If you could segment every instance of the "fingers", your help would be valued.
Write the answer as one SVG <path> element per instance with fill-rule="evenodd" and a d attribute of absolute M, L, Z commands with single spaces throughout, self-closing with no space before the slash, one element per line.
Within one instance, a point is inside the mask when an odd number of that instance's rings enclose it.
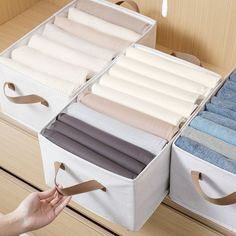
<path fill-rule="evenodd" d="M 56 216 L 64 209 L 71 199 L 71 196 L 64 196 L 55 206 L 55 214 Z"/>
<path fill-rule="evenodd" d="M 53 188 L 43 192 L 39 192 L 38 195 L 38 196 L 40 199 L 41 200 L 46 199 L 51 197 L 55 194 L 56 190 L 56 187 Z"/>

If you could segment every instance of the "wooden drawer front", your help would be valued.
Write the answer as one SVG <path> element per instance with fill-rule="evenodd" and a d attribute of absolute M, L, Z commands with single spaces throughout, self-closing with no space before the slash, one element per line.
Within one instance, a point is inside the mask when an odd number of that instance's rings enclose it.
<path fill-rule="evenodd" d="M 86 235 L 92 236 L 107 235 L 113 235 L 95 224 L 66 208 L 56 219 L 53 223 L 42 229 L 33 232 L 33 235 L 42 236 L 63 236 L 67 235 L 71 236 Z M 15 209 L 22 200 L 30 193 L 35 190 L 25 184 L 17 179 L 5 173 L 4 171 L 0 170 L 0 184 L 1 188 L 0 201 L 0 212 L 5 214 Z"/>
<path fill-rule="evenodd" d="M 41 159 L 39 146 L 37 138 L 35 136 L 31 135 L 24 131 L 0 119 L 0 166 L 3 168 L 16 175 L 37 187 L 41 189 L 45 189 L 46 187 L 44 181 L 43 171 Z"/>

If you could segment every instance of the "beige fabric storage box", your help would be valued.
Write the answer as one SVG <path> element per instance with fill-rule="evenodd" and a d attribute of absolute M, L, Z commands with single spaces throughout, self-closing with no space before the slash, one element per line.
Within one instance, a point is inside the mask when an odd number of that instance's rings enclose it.
<path fill-rule="evenodd" d="M 0 73 L 1 77 L 0 84 L 1 90 L 0 94 L 1 106 L 3 112 L 20 123 L 36 132 L 40 131 L 45 124 L 49 121 L 64 108 L 83 87 L 83 85 L 75 91 L 70 98 L 63 96 L 55 90 L 48 88 L 42 84 L 35 82 L 30 76 L 26 76 L 0 63 Z M 109 13 L 109 9 L 115 9 L 125 15 L 129 15 L 135 19 L 139 19 L 149 25 L 143 33 L 141 37 L 138 41 L 151 47 L 155 47 L 156 37 L 156 22 L 153 20 L 147 17 L 125 8 L 106 1 L 91 0 L 93 1 L 106 6 Z M 46 24 L 54 22 L 54 16 L 66 16 L 69 8 L 74 7 L 78 4 L 80 4 L 80 0 L 75 0 L 56 13 L 7 49 L 0 56 L 9 58 L 13 50 L 18 47 L 27 44 L 32 35 L 36 33 L 41 34 Z M 5 94 L 10 97 L 14 97 L 30 95 L 35 95 L 39 97 L 43 104 L 38 103 L 34 104 L 16 104 L 9 100 L 4 94 L 4 83 L 5 85 Z M 111 63 L 104 68 L 104 69 L 100 71 L 102 73 Z M 46 103 L 48 106 L 42 105 Z"/>

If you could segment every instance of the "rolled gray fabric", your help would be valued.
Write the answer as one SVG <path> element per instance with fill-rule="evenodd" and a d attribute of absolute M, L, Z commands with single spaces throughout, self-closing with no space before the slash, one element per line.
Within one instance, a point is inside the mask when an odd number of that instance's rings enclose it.
<path fill-rule="evenodd" d="M 187 127 L 182 133 L 181 136 L 184 136 L 199 143 L 216 152 L 228 158 L 236 161 L 236 146 L 229 144 L 221 140 L 202 132 L 195 129 L 191 127 Z"/>
<path fill-rule="evenodd" d="M 139 147 L 120 139 L 114 136 L 88 124 L 80 120 L 73 117 L 69 116 L 66 114 L 61 114 L 63 115 L 59 115 L 58 120 L 63 122 L 67 124 L 76 129 L 81 131 L 110 146 L 129 156 L 142 163 L 146 165 L 151 161 L 152 161 L 155 156 L 155 155 Z"/>
<path fill-rule="evenodd" d="M 74 128 L 62 122 L 58 121 L 56 121 L 50 128 L 50 129 L 58 132 L 68 137 L 92 150 L 101 155 L 102 155 L 110 160 L 131 171 L 136 174 L 139 174 L 145 167 L 146 166 L 142 163 L 113 148 L 105 144 L 81 131 Z"/>
<path fill-rule="evenodd" d="M 52 130 L 47 129 L 43 132 L 43 136 L 55 144 L 69 152 L 91 163 L 110 171 L 122 176 L 133 179 L 138 175 L 130 171 L 124 168 L 112 161 L 95 152 L 73 140 L 69 138 L 62 134 Z"/>

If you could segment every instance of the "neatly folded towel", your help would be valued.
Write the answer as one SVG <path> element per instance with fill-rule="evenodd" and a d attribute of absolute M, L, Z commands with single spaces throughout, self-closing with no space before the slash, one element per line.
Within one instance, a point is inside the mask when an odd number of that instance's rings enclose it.
<path fill-rule="evenodd" d="M 194 103 L 184 101 L 180 99 L 158 92 L 148 88 L 144 88 L 144 87 L 131 82 L 126 81 L 122 79 L 117 79 L 117 77 L 114 77 L 106 74 L 100 78 L 99 83 L 103 86 L 107 87 L 132 96 L 143 100 L 154 104 L 158 106 L 176 113 L 186 118 L 190 116 L 197 106 L 198 105 L 192 104 Z"/>
<path fill-rule="evenodd" d="M 207 87 L 214 88 L 220 80 L 220 76 L 217 76 L 217 75 L 202 69 L 203 68 L 193 68 L 189 65 L 179 62 L 175 62 L 169 55 L 170 59 L 166 59 L 166 54 L 165 57 L 155 55 L 147 52 L 143 50 L 131 47 L 126 50 L 126 56 L 140 61 L 142 62 L 153 66 L 159 68 L 188 79 L 196 82 L 202 84 Z"/>
<path fill-rule="evenodd" d="M 196 129 L 206 133 L 212 136 L 222 140 L 230 144 L 235 145 L 236 145 L 236 131 L 232 130 L 228 128 L 218 124 L 207 119 L 205 119 L 199 116 L 197 116 L 191 121 L 190 126 Z"/>
<path fill-rule="evenodd" d="M 81 98 L 81 102 L 87 106 L 99 112 L 132 126 L 145 131 L 153 134 L 169 141 L 178 131 L 178 127 L 170 124 L 161 120 L 145 114 L 143 113 L 127 107 L 111 101 L 107 99 L 101 97 L 94 94 L 87 94 Z M 143 138 L 143 141 L 147 141 L 150 145 L 150 141 L 147 140 L 147 138 Z M 156 139 L 152 136 L 154 141 Z M 154 153 L 154 149 L 152 148 L 152 149 Z"/>
<path fill-rule="evenodd" d="M 233 111 L 229 109 L 221 107 L 219 107 L 210 103 L 209 103 L 207 104 L 206 105 L 206 110 L 210 112 L 218 114 L 228 118 L 236 121 L 236 112 Z"/>
<path fill-rule="evenodd" d="M 176 126 L 178 126 L 184 121 L 185 121 L 184 117 L 178 114 L 156 105 L 126 94 L 100 85 L 96 83 L 92 87 L 92 93 L 110 100 L 112 101 L 136 110 L 147 114 L 150 115 L 167 122 Z"/>
<path fill-rule="evenodd" d="M 163 139 L 148 133 L 142 130 L 137 129 L 133 127 L 123 123 L 117 120 L 96 111 L 80 103 L 74 103 L 68 107 L 68 112 L 67 110 L 68 115 L 72 116 L 97 128 L 127 142 L 140 147 L 153 153 L 158 154 L 166 144 L 166 140 Z M 129 153 L 122 151 L 128 155 L 131 155 Z M 113 145 L 115 148 L 114 144 Z"/>
<path fill-rule="evenodd" d="M 12 51 L 12 56 L 11 54 L 12 59 L 32 68 L 39 71 L 58 78 L 73 82 L 83 84 L 86 80 L 86 78 L 88 74 L 88 70 L 56 59 L 46 55 L 32 48 L 26 46 L 22 46 L 18 48 L 17 48 Z"/>
<path fill-rule="evenodd" d="M 68 14 L 68 19 L 69 19 L 78 23 L 83 24 L 87 26 L 100 31 L 106 34 L 125 40 L 132 42 L 134 42 L 138 41 L 141 37 L 141 35 L 135 32 L 123 27 L 116 25 L 97 17 L 87 13 L 79 10 L 75 8 L 70 8 Z"/>
<path fill-rule="evenodd" d="M 50 129 L 58 132 L 77 142 L 86 147 L 116 163 L 125 168 L 136 174 L 139 174 L 145 168 L 144 164 L 123 153 L 116 149 L 111 146 L 105 144 L 99 140 L 94 138 L 86 133 L 79 130 L 79 126 L 77 130 L 77 127 L 75 123 L 75 126 L 71 126 L 65 123 L 58 121 L 54 122 L 50 128 Z M 107 135 L 103 131 L 102 135 Z M 86 128 L 85 126 L 85 130 L 86 132 Z"/>
<path fill-rule="evenodd" d="M 236 146 L 229 144 L 221 140 L 202 132 L 190 127 L 186 127 L 188 128 L 185 128 L 181 135 L 201 144 L 214 151 L 228 158 L 236 161 Z"/>
<path fill-rule="evenodd" d="M 190 80 L 185 78 L 166 71 L 162 70 L 139 61 L 125 56 L 121 56 L 118 61 L 117 59 L 117 64 L 128 69 L 140 74 L 151 78 L 156 80 L 167 84 L 173 86 L 192 92 L 204 95 L 209 91 L 209 88 L 208 88 L 201 84 Z"/>
<path fill-rule="evenodd" d="M 205 146 L 186 137 L 181 137 L 179 138 L 178 138 L 175 144 L 180 148 L 199 158 L 212 164 L 218 167 L 228 171 L 232 173 L 236 174 L 236 162 L 230 160 L 226 158 L 222 155 L 210 149 Z"/>
<path fill-rule="evenodd" d="M 163 93 L 189 102 L 196 103 L 203 99 L 202 98 L 199 94 L 190 92 L 186 90 L 164 83 L 160 81 L 155 80 L 144 75 L 142 75 L 128 69 L 115 64 L 112 67 L 109 71 L 109 75 L 128 81 L 147 88 L 155 90 L 155 91 Z"/>
<path fill-rule="evenodd" d="M 63 149 L 87 161 L 100 167 L 105 169 L 122 176 L 133 179 L 138 175 L 134 173 L 119 165 L 114 162 L 95 152 L 73 140 L 69 138 L 62 134 L 55 131 L 46 129 L 43 133 L 43 137 L 44 136 L 49 140 Z"/>
<path fill-rule="evenodd" d="M 98 46 L 99 46 L 113 50 L 117 53 L 122 51 L 128 47 L 131 43 L 131 42 L 115 37 L 108 35 L 97 30 L 86 26 L 87 25 L 80 24 L 66 18 L 57 16 L 55 18 L 54 24 L 61 28 L 67 32 L 69 32 Z"/>
<path fill-rule="evenodd" d="M 117 9 L 113 7 L 111 7 L 99 2 L 87 0 L 80 0 L 76 8 L 80 10 L 100 18 L 111 23 L 121 26 L 134 31 L 140 34 L 144 33 L 144 31 L 148 28 L 149 24 L 142 20 L 129 14 L 124 13 L 122 10 Z"/>
<path fill-rule="evenodd" d="M 11 59 L 3 57 L 0 57 L 0 64 L 4 65 L 26 76 L 30 79 L 32 80 L 32 78 L 36 82 L 55 90 L 57 90 L 62 96 L 66 96 L 69 97 L 73 96 L 78 89 L 80 87 L 81 83 L 75 83 L 65 80 L 54 77 L 38 71 L 31 68 L 25 65 Z"/>
<path fill-rule="evenodd" d="M 54 41 L 59 43 L 72 49 L 77 50 L 95 57 L 103 59 L 109 61 L 113 59 L 116 55 L 116 52 L 113 50 L 98 46 L 90 42 L 65 31 L 53 24 L 46 24 L 42 35 Z"/>
<path fill-rule="evenodd" d="M 217 97 L 228 100 L 232 101 L 236 101 L 236 92 L 231 89 L 228 89 L 224 87 L 222 87 L 217 94 Z"/>
<path fill-rule="evenodd" d="M 95 57 L 89 55 L 85 53 L 81 52 L 77 50 L 74 50 L 54 41 L 51 40 L 43 36 L 39 35 L 33 35 L 30 40 L 28 44 L 28 46 L 37 50 L 45 54 L 57 59 L 71 64 L 74 65 L 85 68 L 89 71 L 89 75 L 90 79 L 94 74 L 99 72 L 105 67 L 108 62 L 108 61 Z"/>
<path fill-rule="evenodd" d="M 211 103 L 216 106 L 226 108 L 236 112 L 236 101 L 234 102 L 229 100 L 223 99 L 219 97 L 215 97 L 215 96 L 211 99 Z"/>
<path fill-rule="evenodd" d="M 236 131 L 236 121 L 233 120 L 221 115 L 218 115 L 218 114 L 207 111 L 203 111 L 199 113 L 199 117 L 200 115 L 201 117 L 212 121 L 218 124 L 229 128 Z"/>
<path fill-rule="evenodd" d="M 92 137 L 109 146 L 114 148 L 119 151 L 125 154 L 146 165 L 151 161 L 152 161 L 155 156 L 155 154 L 143 149 L 140 147 L 119 138 L 106 131 L 108 130 L 101 130 L 101 127 L 97 128 L 97 125 L 93 126 L 77 118 L 70 116 L 66 114 L 63 114 L 58 117 L 58 120 L 63 122 L 78 130 Z M 96 116 L 93 118 L 97 118 Z M 109 125 L 109 123 L 105 125 Z"/>

